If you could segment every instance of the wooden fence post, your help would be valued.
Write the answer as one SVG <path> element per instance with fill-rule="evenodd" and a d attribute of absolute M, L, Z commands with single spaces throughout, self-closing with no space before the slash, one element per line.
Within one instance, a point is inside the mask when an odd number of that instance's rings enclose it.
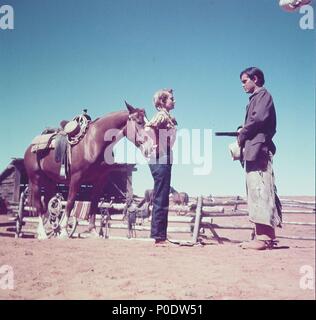
<path fill-rule="evenodd" d="M 196 211 L 194 228 L 193 233 L 192 243 L 194 243 L 194 244 L 198 242 L 198 237 L 200 232 L 200 228 L 202 217 L 202 211 L 203 199 L 201 195 L 199 198 L 198 196 Z"/>

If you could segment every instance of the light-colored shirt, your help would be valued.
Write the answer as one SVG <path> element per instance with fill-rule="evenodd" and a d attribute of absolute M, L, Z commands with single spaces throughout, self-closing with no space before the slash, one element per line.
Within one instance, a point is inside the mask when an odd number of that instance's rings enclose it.
<path fill-rule="evenodd" d="M 148 141 L 144 146 L 145 152 L 142 153 L 149 158 L 156 157 L 160 157 L 166 155 L 170 157 L 172 150 L 171 150 L 175 142 L 176 138 L 176 127 L 177 123 L 174 117 L 165 109 L 161 107 L 156 114 L 145 126 L 147 129 L 148 135 L 151 137 L 156 136 L 153 138 L 148 140 Z"/>
<path fill-rule="evenodd" d="M 162 108 L 160 109 L 158 109 L 158 111 L 156 115 L 145 125 L 148 127 L 152 127 L 160 129 L 167 129 L 176 128 L 174 127 L 178 124 L 177 123 L 174 117 L 171 116 L 171 115 L 166 109 Z"/>

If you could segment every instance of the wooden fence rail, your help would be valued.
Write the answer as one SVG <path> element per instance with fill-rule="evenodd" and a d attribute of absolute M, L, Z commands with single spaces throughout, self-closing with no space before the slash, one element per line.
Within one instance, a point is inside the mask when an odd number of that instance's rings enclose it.
<path fill-rule="evenodd" d="M 191 235 L 191 243 L 195 244 L 199 242 L 199 238 L 201 234 L 201 229 L 209 229 L 215 238 L 221 243 L 220 238 L 215 231 L 215 229 L 240 230 L 253 230 L 253 226 L 249 224 L 220 223 L 213 220 L 216 218 L 225 218 L 246 217 L 248 214 L 247 209 L 237 207 L 247 202 L 239 197 L 235 199 L 229 199 L 226 197 L 213 199 L 200 197 L 197 198 L 195 204 L 192 200 L 188 206 L 171 205 L 169 208 L 168 222 L 184 224 L 184 226 L 168 226 L 168 233 L 186 233 Z M 315 202 L 303 201 L 295 201 L 287 199 L 282 199 L 282 204 L 286 207 L 293 205 L 306 209 L 302 210 L 283 209 L 283 214 L 294 215 L 292 214 L 311 216 L 315 215 L 315 211 L 311 206 L 315 206 Z M 127 222 L 123 220 L 123 214 L 112 214 L 107 227 L 110 229 L 128 229 Z M 26 232 L 35 233 L 35 228 L 30 228 L 38 223 L 38 217 L 23 217 L 23 223 L 28 225 L 21 231 Z M 112 208 L 118 212 L 123 211 L 125 204 L 121 203 L 117 204 L 112 204 L 104 202 L 99 202 L 99 208 Z M 313 227 L 315 230 L 315 222 L 286 221 L 282 222 L 285 225 L 305 227 Z M 278 238 L 300 240 L 311 240 L 315 241 L 315 237 L 303 236 L 279 235 Z M 133 230 L 150 232 L 150 226 L 143 224 L 136 224 Z M 78 226 L 88 226 L 88 221 L 79 221 Z M 100 215 L 97 215 L 97 219 L 96 225 L 100 227 Z M 34 208 L 24 207 L 24 210 L 32 212 Z M 150 222 L 151 218 L 144 220 Z M 66 205 L 66 200 L 61 204 Z M 233 207 L 231 209 L 227 208 L 229 206 Z"/>

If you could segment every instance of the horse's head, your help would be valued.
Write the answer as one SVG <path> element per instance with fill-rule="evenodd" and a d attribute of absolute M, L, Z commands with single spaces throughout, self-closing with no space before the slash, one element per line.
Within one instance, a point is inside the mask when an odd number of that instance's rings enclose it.
<path fill-rule="evenodd" d="M 144 130 L 146 114 L 144 109 L 135 108 L 126 102 L 125 103 L 127 108 L 129 112 L 129 114 L 124 133 L 125 136 L 138 147 L 139 147 L 146 141 L 145 136 L 146 138 L 145 128 Z"/>

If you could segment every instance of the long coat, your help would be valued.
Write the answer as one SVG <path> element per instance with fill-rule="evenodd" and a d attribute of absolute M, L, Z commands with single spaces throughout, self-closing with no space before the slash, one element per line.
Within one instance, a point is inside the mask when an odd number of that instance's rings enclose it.
<path fill-rule="evenodd" d="M 276 113 L 272 97 L 268 91 L 263 87 L 262 87 L 251 95 L 247 107 L 246 115 L 244 125 L 239 134 L 238 139 L 241 147 L 244 148 L 243 155 L 243 159 L 246 161 L 255 161 L 259 159 L 261 152 L 266 152 L 270 150 L 275 155 L 276 148 L 272 140 L 273 137 L 276 132 Z"/>

